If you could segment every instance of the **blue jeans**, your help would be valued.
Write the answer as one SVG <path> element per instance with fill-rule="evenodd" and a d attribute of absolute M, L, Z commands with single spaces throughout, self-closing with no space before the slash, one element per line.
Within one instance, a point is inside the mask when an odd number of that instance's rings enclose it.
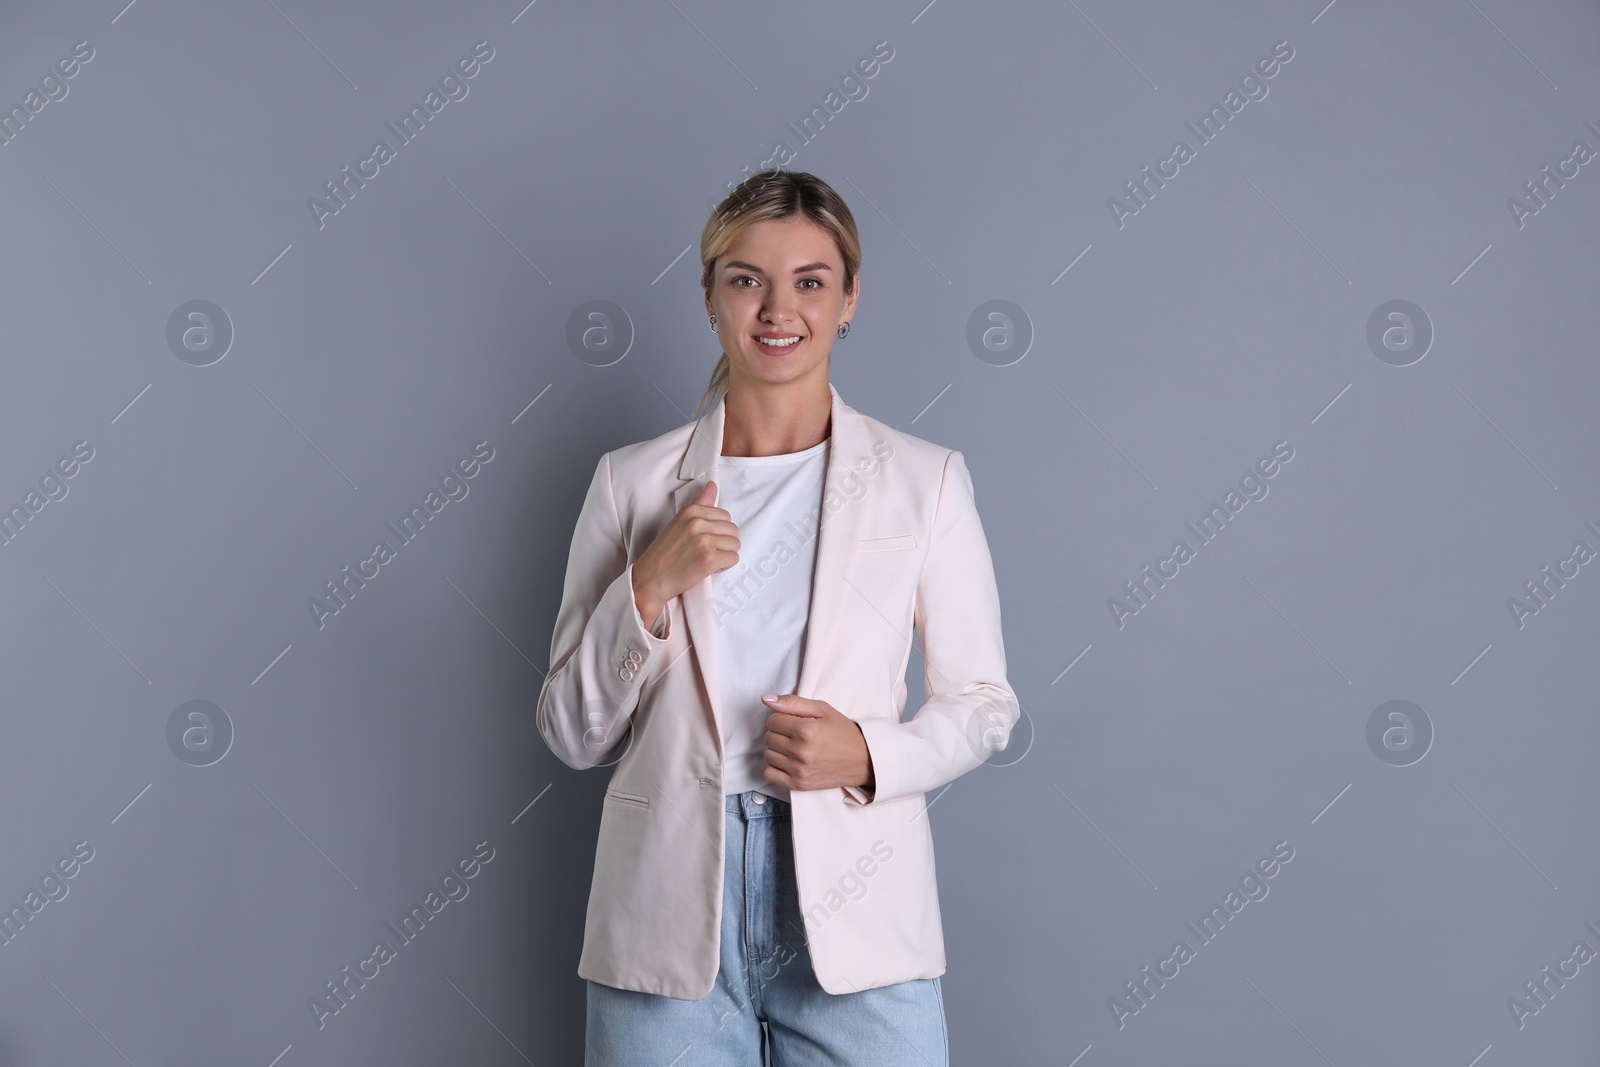
<path fill-rule="evenodd" d="M 784 1067 L 948 1067 L 947 1035 L 939 978 L 921 979 L 834 996 L 821 989 L 815 978 L 801 920 L 793 867 L 791 811 L 788 802 L 752 790 L 725 797 L 726 845 L 719 974 L 709 995 L 695 1002 L 587 982 L 586 1067 Z"/>

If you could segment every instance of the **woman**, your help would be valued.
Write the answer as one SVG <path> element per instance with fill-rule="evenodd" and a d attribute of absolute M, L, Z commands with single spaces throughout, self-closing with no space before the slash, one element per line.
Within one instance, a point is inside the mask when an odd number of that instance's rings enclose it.
<path fill-rule="evenodd" d="M 1021 710 L 1007 679 L 993 566 L 962 454 L 899 432 L 846 406 L 828 379 L 833 340 L 846 337 L 859 297 L 860 243 L 850 210 L 830 187 L 809 173 L 759 173 L 735 188 L 709 218 L 701 243 L 706 308 L 723 350 L 697 421 L 601 456 L 578 519 L 536 720 L 545 743 L 568 765 L 581 769 L 616 760 L 603 806 L 579 975 L 588 980 L 586 1062 L 591 1067 L 758 1066 L 768 1048 L 774 1065 L 940 1065 L 948 1060 L 940 981 L 946 963 L 924 794 L 975 768 L 1004 744 Z M 901 722 L 913 628 L 922 638 L 927 699 L 910 720 Z"/>

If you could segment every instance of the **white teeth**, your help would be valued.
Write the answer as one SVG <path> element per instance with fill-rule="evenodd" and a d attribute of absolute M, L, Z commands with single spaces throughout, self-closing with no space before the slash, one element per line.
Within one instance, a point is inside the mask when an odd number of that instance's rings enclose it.
<path fill-rule="evenodd" d="M 784 339 L 758 338 L 759 342 L 766 345 L 776 347 L 785 347 L 797 343 L 801 339 L 798 336 Z"/>

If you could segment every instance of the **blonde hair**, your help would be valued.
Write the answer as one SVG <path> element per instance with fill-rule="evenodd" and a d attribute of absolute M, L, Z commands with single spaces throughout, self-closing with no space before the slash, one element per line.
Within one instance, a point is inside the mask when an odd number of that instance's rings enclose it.
<path fill-rule="evenodd" d="M 703 230 L 700 251 L 703 268 L 702 287 L 710 292 L 717 259 L 725 253 L 746 226 L 757 221 L 770 221 L 802 216 L 823 227 L 833 238 L 844 262 L 843 289 L 848 294 L 854 290 L 855 276 L 861 262 L 860 240 L 852 213 L 841 197 L 826 182 L 807 172 L 761 171 L 737 185 L 714 209 Z M 696 419 L 707 405 L 715 406 L 726 395 L 730 363 L 725 352 L 721 354 L 704 395 L 694 411 Z"/>

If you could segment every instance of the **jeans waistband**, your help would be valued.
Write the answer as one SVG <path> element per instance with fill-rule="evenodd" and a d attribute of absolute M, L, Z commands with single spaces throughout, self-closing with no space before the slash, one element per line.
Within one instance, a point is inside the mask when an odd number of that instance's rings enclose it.
<path fill-rule="evenodd" d="M 783 817 L 789 815 L 791 806 L 787 801 L 753 789 L 744 792 L 725 796 L 725 812 L 742 815 L 745 819 Z"/>

